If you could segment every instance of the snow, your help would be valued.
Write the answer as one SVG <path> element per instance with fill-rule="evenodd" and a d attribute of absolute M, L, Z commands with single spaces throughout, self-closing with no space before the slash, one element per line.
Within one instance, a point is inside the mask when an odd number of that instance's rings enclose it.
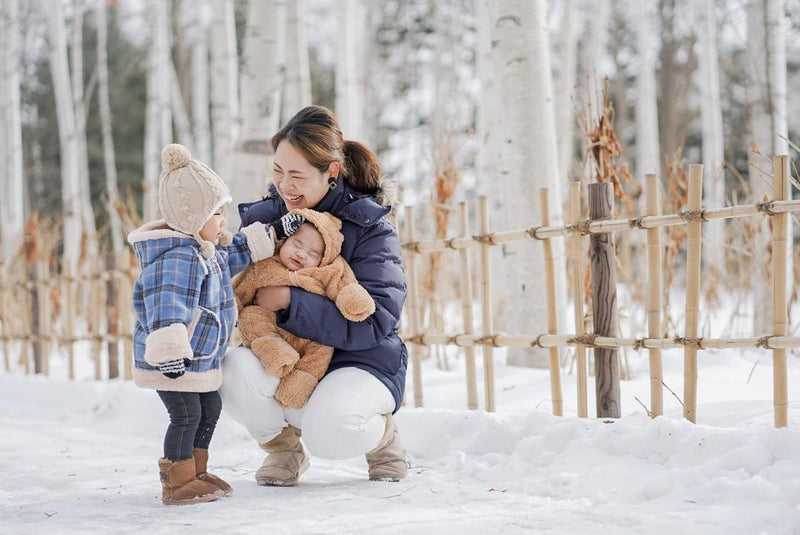
<path fill-rule="evenodd" d="M 401 533 L 472 534 L 501 533 L 774 534 L 800 533 L 800 403 L 792 385 L 800 384 L 800 362 L 790 354 L 790 427 L 776 430 L 772 424 L 772 374 L 768 351 L 726 351 L 699 353 L 698 425 L 682 419 L 678 398 L 665 391 L 665 416 L 649 419 L 643 406 L 649 403 L 647 352 L 628 354 L 633 379 L 622 382 L 622 419 L 576 418 L 575 376 L 566 364 L 563 379 L 566 417 L 551 416 L 548 371 L 505 366 L 501 352 L 497 364 L 497 413 L 466 410 L 463 360 L 449 356 L 450 370 L 438 370 L 431 358 L 422 367 L 425 408 L 404 407 L 396 417 L 411 463 L 410 477 L 398 483 L 368 482 L 364 460 L 330 461 L 315 458 L 297 488 L 257 487 L 253 476 L 264 455 L 243 429 L 223 413 L 211 447 L 210 469 L 234 485 L 235 494 L 212 503 L 178 507 L 162 506 L 156 465 L 167 417 L 155 394 L 119 380 L 96 382 L 84 376 L 70 382 L 56 365 L 50 378 L 0 372 L 0 534 L 81 533 Z M 678 396 L 682 390 L 682 351 L 665 351 L 665 381 Z M 413 400 L 409 375 L 408 402 Z M 590 415 L 595 414 L 590 391 Z"/>

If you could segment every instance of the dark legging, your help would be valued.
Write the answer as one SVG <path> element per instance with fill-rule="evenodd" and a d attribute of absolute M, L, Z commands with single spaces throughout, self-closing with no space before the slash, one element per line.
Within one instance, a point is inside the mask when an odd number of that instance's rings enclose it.
<path fill-rule="evenodd" d="M 190 458 L 193 454 L 193 448 L 201 448 L 208 449 L 212 436 L 221 412 L 222 402 L 218 391 L 202 393 L 167 391 L 156 391 L 169 413 L 170 421 L 164 440 L 164 458 L 174 462 Z"/>

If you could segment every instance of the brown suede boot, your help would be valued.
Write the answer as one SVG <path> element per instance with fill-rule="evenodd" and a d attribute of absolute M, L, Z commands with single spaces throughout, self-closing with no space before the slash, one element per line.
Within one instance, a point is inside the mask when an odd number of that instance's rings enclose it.
<path fill-rule="evenodd" d="M 385 414 L 386 424 L 384 435 L 376 448 L 365 454 L 368 465 L 369 480 L 396 482 L 401 480 L 407 475 L 408 465 L 403 448 L 400 443 L 398 431 L 391 414 Z"/>
<path fill-rule="evenodd" d="M 197 479 L 196 475 L 194 458 L 173 462 L 162 457 L 158 462 L 162 487 L 162 503 L 166 505 L 178 505 L 205 502 L 216 500 L 223 495 L 222 490 L 207 482 Z"/>
<path fill-rule="evenodd" d="M 287 426 L 282 430 L 280 434 L 268 442 L 260 444 L 261 448 L 269 452 L 262 465 L 256 472 L 256 480 L 259 485 L 272 486 L 296 486 L 300 475 L 308 469 L 310 465 L 309 460 L 300 441 L 301 432 L 297 427 Z"/>
<path fill-rule="evenodd" d="M 196 477 L 200 480 L 210 483 L 223 491 L 224 496 L 230 495 L 234 490 L 228 483 L 217 476 L 208 472 L 207 473 L 208 450 L 201 448 L 193 448 L 193 455 L 195 462 Z"/>

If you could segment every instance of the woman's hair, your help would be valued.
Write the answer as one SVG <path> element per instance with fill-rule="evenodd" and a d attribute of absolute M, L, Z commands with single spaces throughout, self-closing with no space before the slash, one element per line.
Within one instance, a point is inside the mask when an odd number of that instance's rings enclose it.
<path fill-rule="evenodd" d="M 308 106 L 296 113 L 269 141 L 274 152 L 282 140 L 287 141 L 304 156 L 309 163 L 323 173 L 327 170 L 331 162 L 340 162 L 340 173 L 350 186 L 359 191 L 372 192 L 377 189 L 382 175 L 380 164 L 376 155 L 361 143 L 344 139 L 340 128 L 334 115 L 329 109 L 319 106 Z"/>

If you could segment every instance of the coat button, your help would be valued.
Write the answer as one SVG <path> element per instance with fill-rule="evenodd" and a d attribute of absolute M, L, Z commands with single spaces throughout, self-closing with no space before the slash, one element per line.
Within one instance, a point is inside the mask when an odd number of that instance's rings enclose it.
<path fill-rule="evenodd" d="M 370 220 L 368 217 L 366 220 L 365 218 L 365 223 L 367 223 L 367 225 L 370 221 Z"/>

